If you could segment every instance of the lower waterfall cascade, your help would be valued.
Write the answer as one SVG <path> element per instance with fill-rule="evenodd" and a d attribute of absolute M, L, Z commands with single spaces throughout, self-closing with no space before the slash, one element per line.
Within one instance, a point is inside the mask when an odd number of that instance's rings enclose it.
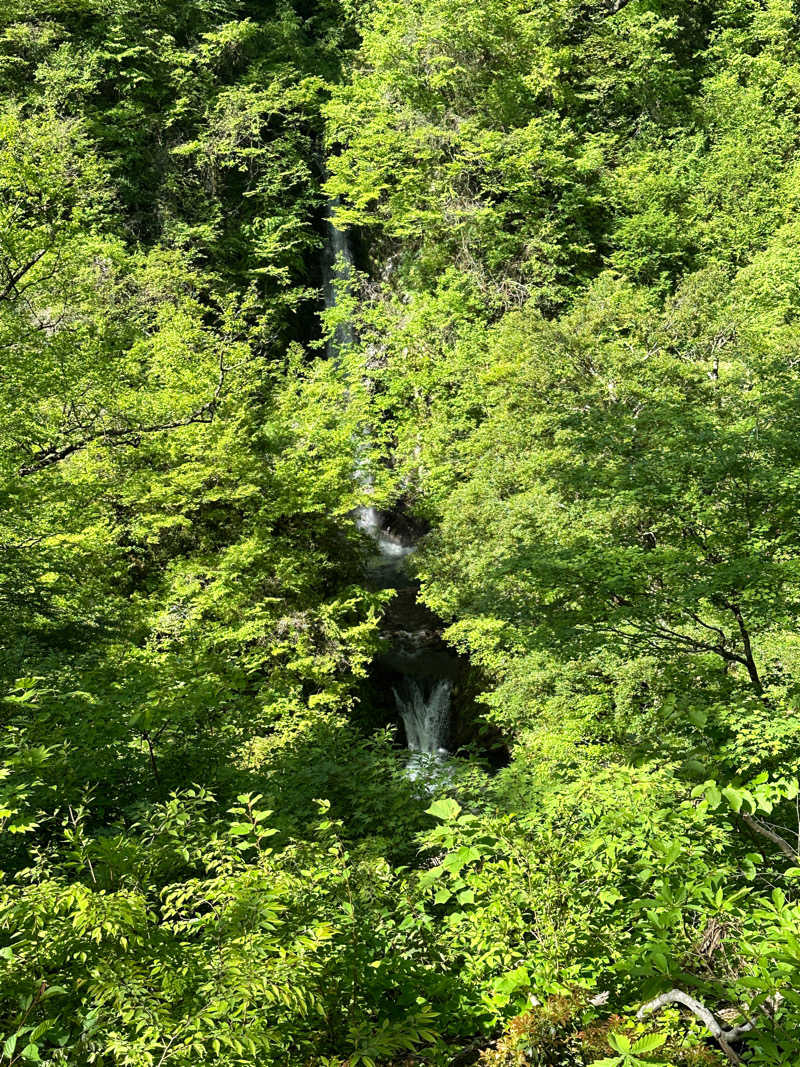
<path fill-rule="evenodd" d="M 460 665 L 457 657 L 444 646 L 435 622 L 417 598 L 416 589 L 408 575 L 407 560 L 417 547 L 407 539 L 391 531 L 386 517 L 376 509 L 361 509 L 356 516 L 356 525 L 371 538 L 377 550 L 368 567 L 374 581 L 382 588 L 392 588 L 398 591 L 388 610 L 386 635 L 389 639 L 389 651 L 381 658 L 391 671 L 392 679 L 387 685 L 404 728 L 407 748 L 413 754 L 407 766 L 408 777 L 413 780 L 422 779 L 430 789 L 447 780 L 443 765 L 450 755 L 451 716 L 454 681 Z"/>
<path fill-rule="evenodd" d="M 449 754 L 446 745 L 449 725 L 452 682 L 448 679 L 441 679 L 434 682 L 427 693 L 423 681 L 406 677 L 402 691 L 393 690 L 396 704 L 405 728 L 408 747 L 418 753 L 443 757 Z"/>

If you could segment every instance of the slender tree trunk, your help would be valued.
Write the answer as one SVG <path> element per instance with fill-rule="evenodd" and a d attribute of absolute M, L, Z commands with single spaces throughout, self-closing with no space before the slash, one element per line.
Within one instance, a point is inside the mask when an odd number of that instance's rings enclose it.
<path fill-rule="evenodd" d="M 763 692 L 763 688 L 753 655 L 750 637 L 739 605 L 735 603 L 730 603 L 729 606 L 737 622 L 740 632 L 742 640 L 746 665 L 753 687 L 760 696 Z"/>
<path fill-rule="evenodd" d="M 161 781 L 159 773 L 154 749 L 151 737 L 148 731 L 143 731 L 143 735 L 148 748 L 150 762 L 156 784 L 161 788 Z"/>

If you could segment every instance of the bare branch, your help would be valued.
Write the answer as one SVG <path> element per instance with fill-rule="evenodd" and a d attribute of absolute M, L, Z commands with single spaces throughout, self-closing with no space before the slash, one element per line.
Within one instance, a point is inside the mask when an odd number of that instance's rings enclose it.
<path fill-rule="evenodd" d="M 746 825 L 755 833 L 766 838 L 776 844 L 783 854 L 796 863 L 798 859 L 798 852 L 783 837 L 768 827 L 766 824 L 750 815 L 742 814 L 742 818 Z"/>
<path fill-rule="evenodd" d="M 0 294 L 0 302 L 9 298 L 12 292 L 16 291 L 18 284 L 24 276 L 30 272 L 33 268 L 46 253 L 49 249 L 45 248 L 37 252 L 34 256 L 15 271 L 8 270 L 6 283 Z"/>
<path fill-rule="evenodd" d="M 744 1024 L 726 1029 L 720 1024 L 712 1012 L 696 999 L 679 989 L 672 989 L 648 1002 L 641 1007 L 637 1013 L 637 1019 L 641 1020 L 647 1015 L 673 1004 L 680 1004 L 689 1009 L 695 1017 L 703 1023 L 711 1034 L 718 1042 L 732 1064 L 741 1064 L 741 1060 L 730 1046 L 756 1027 L 755 1023 L 749 1020 Z"/>
<path fill-rule="evenodd" d="M 747 668 L 748 664 L 745 657 L 732 652 L 724 647 L 706 642 L 672 629 L 662 622 L 656 621 L 649 623 L 628 622 L 627 625 L 639 632 L 631 634 L 614 627 L 605 627 L 606 631 L 629 641 L 635 641 L 643 637 L 653 643 L 653 647 L 658 647 L 658 643 L 676 643 L 697 652 L 710 652 L 719 656 L 728 662 L 735 662 Z"/>
<path fill-rule="evenodd" d="M 52 446 L 37 453 L 29 464 L 19 469 L 19 475 L 25 477 L 54 465 L 89 446 L 96 441 L 106 441 L 136 448 L 139 444 L 141 435 L 169 430 L 200 423 L 209 423 L 213 420 L 211 414 L 196 413 L 183 420 L 146 426 L 119 428 L 104 428 L 88 435 L 80 440 L 61 447 Z"/>
<path fill-rule="evenodd" d="M 702 619 L 694 612 L 685 607 L 682 610 L 697 624 L 706 629 L 719 635 L 719 647 L 726 647 L 727 636 L 720 626 L 718 627 L 706 622 Z"/>

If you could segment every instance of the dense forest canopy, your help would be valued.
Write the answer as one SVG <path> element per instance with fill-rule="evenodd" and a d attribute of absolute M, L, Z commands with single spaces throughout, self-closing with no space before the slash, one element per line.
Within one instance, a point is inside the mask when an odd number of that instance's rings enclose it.
<path fill-rule="evenodd" d="M 800 1062 L 800 626 L 800 12 L 790 0 L 8 0 L 0 11 L 0 352 L 0 1066 L 291 1067 L 794 1064 Z M 436 699 L 452 691 L 452 751 L 420 774 L 393 673 L 411 612 L 459 664 Z M 381 532 L 408 554 L 392 582 L 374 564 Z"/>

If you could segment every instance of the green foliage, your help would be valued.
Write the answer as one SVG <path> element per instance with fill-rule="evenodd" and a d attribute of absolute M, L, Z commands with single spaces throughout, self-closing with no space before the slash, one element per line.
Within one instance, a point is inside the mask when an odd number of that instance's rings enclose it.
<path fill-rule="evenodd" d="M 734 1045 L 747 1064 L 797 1063 L 800 977 L 797 822 L 799 385 L 798 16 L 789 0 L 338 0 L 310 1 L 10 0 L 0 13 L 0 752 L 0 1065 L 135 1067 L 375 1067 L 412 1062 L 441 1067 L 468 1053 L 495 1067 L 722 1063 L 725 1049 L 701 1019 L 675 1008 L 636 1018 L 646 1001 L 675 987 L 693 995 L 727 1027 L 754 1022 Z M 501 769 L 455 759 L 434 784 L 409 778 L 388 714 L 391 684 L 373 671 L 392 590 L 379 589 L 352 512 L 370 504 L 427 531 L 409 563 L 423 599 L 469 664 L 458 688 L 461 736 L 474 732 L 465 693 L 481 692 L 486 720 L 511 756 Z M 351 236 L 356 263 L 333 308 L 321 306 L 329 279 L 328 212 Z M 324 347 L 347 326 L 348 342 L 329 360 Z"/>

